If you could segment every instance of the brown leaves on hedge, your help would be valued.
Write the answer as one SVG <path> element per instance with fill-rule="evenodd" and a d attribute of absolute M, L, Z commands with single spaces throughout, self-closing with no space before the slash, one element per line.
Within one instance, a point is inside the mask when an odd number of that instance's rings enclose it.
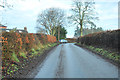
<path fill-rule="evenodd" d="M 39 41 L 40 42 L 43 44 L 52 43 L 56 42 L 56 37 L 54 36 L 42 34 L 38 34 L 28 33 L 23 33 L 9 32 L 3 32 L 2 36 L 0 38 L 2 39 L 1 43 L 3 44 L 2 53 L 3 51 L 3 57 L 6 58 L 11 57 L 12 53 L 15 52 L 15 53 L 18 57 L 18 53 L 22 50 L 26 50 L 28 52 L 34 47 L 32 46 L 38 45 Z"/>
<path fill-rule="evenodd" d="M 91 34 L 86 35 L 82 37 L 80 37 L 79 36 L 78 41 L 82 43 L 80 44 L 93 45 L 102 47 L 106 47 L 111 48 L 117 50 L 118 50 L 119 46 L 117 45 L 119 45 L 119 41 L 118 41 L 120 38 L 120 29 L 116 30 L 110 31 L 99 32 Z"/>

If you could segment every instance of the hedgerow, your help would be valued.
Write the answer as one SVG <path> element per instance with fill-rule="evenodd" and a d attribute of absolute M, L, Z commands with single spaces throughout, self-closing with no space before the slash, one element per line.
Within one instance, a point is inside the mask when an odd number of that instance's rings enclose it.
<path fill-rule="evenodd" d="M 3 32 L 1 36 L 0 34 L 0 44 L 2 44 L 2 47 L 0 47 L 2 50 L 2 70 L 4 73 L 2 74 L 4 74 L 3 78 L 6 75 L 12 76 L 12 73 L 18 70 L 18 68 L 21 68 L 19 67 L 24 68 L 22 67 L 26 65 L 24 64 L 26 63 L 22 64 L 21 63 L 21 60 L 25 60 L 23 61 L 22 62 L 29 60 L 27 59 L 35 56 L 39 56 L 41 55 L 37 53 L 42 53 L 45 49 L 46 48 L 50 47 L 51 46 L 53 45 L 51 44 L 56 42 L 56 37 L 48 35 L 42 34 L 25 33 L 19 33 L 15 32 L 11 31 L 13 32 Z M 19 63 L 20 65 L 18 65 Z"/>
<path fill-rule="evenodd" d="M 77 45 L 80 45 L 98 54 L 104 57 L 105 58 L 106 58 L 113 61 L 115 63 L 119 64 L 120 62 L 120 52 L 119 54 L 120 50 L 120 45 L 119 47 L 120 43 L 120 29 L 117 30 L 109 31 L 100 32 L 86 35 L 78 38 L 77 43 L 78 41 Z"/>
<path fill-rule="evenodd" d="M 21 56 L 25 57 L 26 53 L 24 56 L 23 51 L 25 51 L 30 52 L 35 46 L 36 50 L 38 48 L 37 46 L 41 44 L 42 44 L 41 46 L 48 43 L 52 43 L 56 42 L 56 37 L 50 35 L 40 34 L 27 33 L 23 33 L 9 32 L 3 32 L 1 37 L 2 41 L 2 48 L 3 46 L 2 51 L 3 59 L 7 59 L 12 60 L 9 58 L 12 58 L 13 54 L 17 56 Z"/>
<path fill-rule="evenodd" d="M 117 45 L 120 45 L 119 41 L 120 37 L 120 29 L 117 30 L 109 31 L 100 32 L 86 35 L 78 38 L 78 42 L 80 42 L 82 44 L 96 46 L 101 47 L 105 47 L 115 49 L 117 51 L 118 51 L 120 47 Z"/>

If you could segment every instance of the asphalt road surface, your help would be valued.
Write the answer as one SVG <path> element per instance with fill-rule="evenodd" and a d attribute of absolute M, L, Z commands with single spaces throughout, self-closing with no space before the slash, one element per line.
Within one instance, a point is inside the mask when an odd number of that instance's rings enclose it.
<path fill-rule="evenodd" d="M 61 44 L 50 52 L 50 53 L 46 58 L 43 63 L 39 66 L 39 71 L 35 77 L 36 78 L 118 78 L 118 67 L 117 67 L 110 63 L 98 56 L 93 53 L 86 50 L 75 45 L 71 43 L 66 43 L 68 44 L 63 44 L 63 45 Z"/>

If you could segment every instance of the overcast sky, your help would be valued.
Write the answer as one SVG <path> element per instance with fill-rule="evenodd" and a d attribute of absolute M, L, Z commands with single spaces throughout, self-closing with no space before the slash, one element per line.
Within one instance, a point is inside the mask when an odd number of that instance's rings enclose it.
<path fill-rule="evenodd" d="M 14 7 L 11 9 L 6 9 L 6 8 L 4 9 L 0 8 L 0 20 L 2 23 L 3 24 L 8 26 L 9 29 L 17 27 L 17 29 L 24 29 L 25 25 L 28 29 L 28 32 L 31 33 L 36 33 L 36 21 L 38 14 L 47 8 L 55 7 L 59 8 L 64 9 L 64 10 L 68 16 L 69 14 L 70 16 L 71 3 L 72 5 L 73 0 L 8 0 L 9 5 L 10 4 L 13 4 Z M 98 16 L 100 20 L 96 22 L 97 26 L 97 27 L 101 27 L 105 30 L 109 30 L 118 29 L 118 0 L 109 0 L 109 2 L 106 0 L 95 0 L 96 4 L 95 3 L 96 11 L 98 14 Z M 74 34 L 75 27 L 72 27 L 66 26 L 67 32 L 68 32 L 67 37 L 73 38 Z M 1 1 L 3 0 L 0 0 Z"/>

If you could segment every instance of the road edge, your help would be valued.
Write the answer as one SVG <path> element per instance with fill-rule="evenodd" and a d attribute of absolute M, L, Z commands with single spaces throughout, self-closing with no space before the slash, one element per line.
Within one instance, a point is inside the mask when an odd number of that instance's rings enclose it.
<path fill-rule="evenodd" d="M 116 62 L 102 55 L 98 54 L 96 54 L 98 53 L 82 45 L 74 44 L 75 45 L 79 47 L 83 47 L 82 48 L 87 50 L 95 54 L 96 55 L 97 55 L 109 62 L 118 67 L 120 67 L 119 63 Z"/>
<path fill-rule="evenodd" d="M 29 67 L 26 67 L 22 69 L 17 73 L 13 76 L 14 79 L 20 79 L 20 78 L 34 78 L 35 74 L 32 74 L 32 75 L 30 73 L 33 73 L 33 71 L 42 63 L 49 54 L 50 51 L 51 51 L 54 49 L 60 44 L 58 44 L 52 47 L 51 47 L 49 49 L 44 51 L 41 56 L 38 56 L 34 58 L 31 63 L 29 63 L 29 65 L 28 65 Z M 28 75 L 31 75 L 31 76 Z M 34 63 L 35 62 L 35 63 Z M 31 77 L 32 76 L 32 77 Z M 8 78 L 9 79 L 9 78 Z"/>

